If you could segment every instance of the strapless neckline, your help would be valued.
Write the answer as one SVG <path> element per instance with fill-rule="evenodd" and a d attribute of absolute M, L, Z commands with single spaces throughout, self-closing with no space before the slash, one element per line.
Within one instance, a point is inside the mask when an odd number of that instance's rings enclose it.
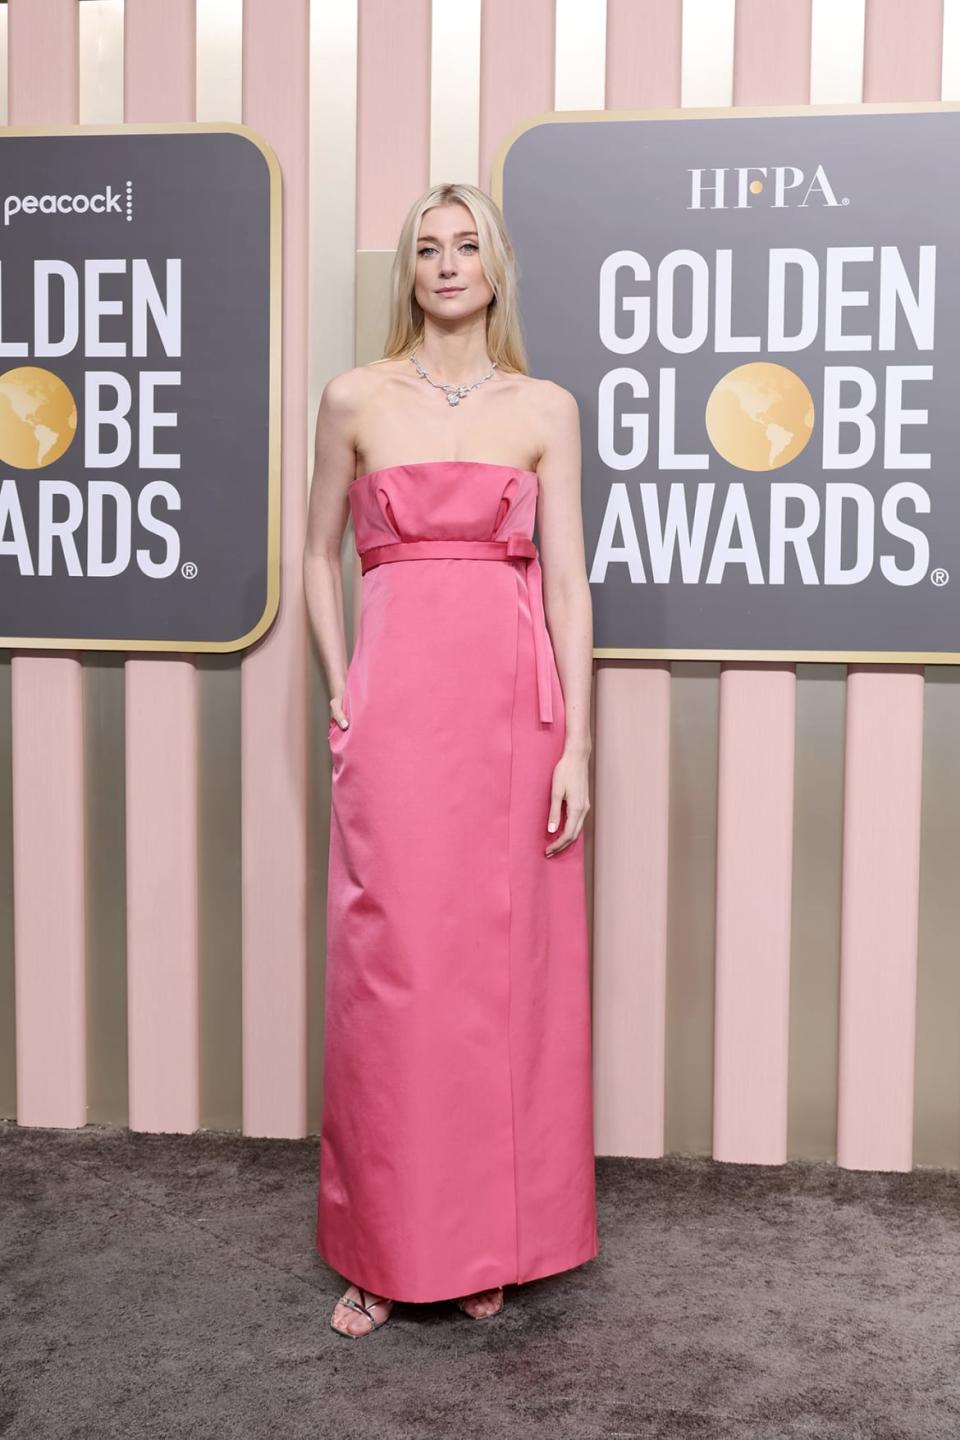
<path fill-rule="evenodd" d="M 350 485 L 356 485 L 361 481 L 396 470 L 406 470 L 447 465 L 472 466 L 484 468 L 492 468 L 530 476 L 539 479 L 538 472 L 506 464 L 468 459 L 455 459 L 412 462 L 405 464 L 397 464 L 380 468 L 362 475 L 356 476 Z"/>

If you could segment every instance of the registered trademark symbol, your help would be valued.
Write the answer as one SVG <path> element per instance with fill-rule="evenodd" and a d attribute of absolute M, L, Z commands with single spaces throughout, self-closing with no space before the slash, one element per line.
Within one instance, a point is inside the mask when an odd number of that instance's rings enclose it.
<path fill-rule="evenodd" d="M 181 567 L 181 572 L 184 578 L 192 579 L 197 577 L 198 569 L 197 565 L 193 562 L 185 562 Z"/>
<path fill-rule="evenodd" d="M 947 584 L 949 580 L 949 575 L 948 571 L 939 567 L 933 570 L 930 577 L 933 584 L 937 586 L 941 586 Z"/>
<path fill-rule="evenodd" d="M 844 197 L 840 200 L 842 205 L 849 205 L 850 201 L 849 197 Z"/>

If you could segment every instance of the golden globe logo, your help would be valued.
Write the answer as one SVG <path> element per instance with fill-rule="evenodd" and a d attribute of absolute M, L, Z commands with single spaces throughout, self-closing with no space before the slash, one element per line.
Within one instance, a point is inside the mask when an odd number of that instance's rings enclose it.
<path fill-rule="evenodd" d="M 772 362 L 751 362 L 735 368 L 721 377 L 713 387 L 705 408 L 705 427 L 714 451 L 739 469 L 764 472 L 782 467 L 797 457 L 806 446 L 813 432 L 815 413 L 814 399 L 803 380 L 787 367 Z"/>
<path fill-rule="evenodd" d="M 666 253 L 655 268 L 640 251 L 619 250 L 606 257 L 600 272 L 599 335 L 607 351 L 628 357 L 653 349 L 657 358 L 617 365 L 601 376 L 597 398 L 598 456 L 609 472 L 639 471 L 638 485 L 611 484 L 589 581 L 602 584 L 610 564 L 626 564 L 632 582 L 672 583 L 679 565 L 679 584 L 720 584 L 729 568 L 742 569 L 750 584 L 784 584 L 789 556 L 804 586 L 856 584 L 877 570 L 890 585 L 915 586 L 930 573 L 929 535 L 908 520 L 931 513 L 930 491 L 912 479 L 884 485 L 888 472 L 932 469 L 924 397 L 935 372 L 932 364 L 893 363 L 907 348 L 932 354 L 934 345 L 936 246 L 923 244 L 904 254 L 898 246 L 828 246 L 821 257 L 800 247 L 771 247 L 765 274 L 755 265 L 739 279 L 754 292 L 766 286 L 759 333 L 738 333 L 734 318 L 737 277 L 732 249 L 706 255 L 687 247 Z M 807 381 L 787 365 L 763 358 L 732 366 L 717 378 L 711 357 L 725 365 L 728 353 L 809 351 Z M 796 479 L 764 481 L 812 449 L 817 485 Z M 693 482 L 692 472 L 710 470 L 715 457 L 754 479 Z M 830 472 L 868 470 L 870 484 L 835 480 Z M 872 368 L 850 362 L 855 351 L 876 352 Z M 899 542 L 905 564 L 884 545 L 884 534 Z M 712 450 L 690 447 L 690 439 L 704 432 Z M 640 542 L 643 533 L 649 558 L 648 577 Z M 671 470 L 687 477 L 667 485 Z M 795 298 L 788 317 L 787 287 Z"/>
<path fill-rule="evenodd" d="M 687 209 L 742 209 L 761 204 L 771 208 L 822 206 L 832 207 L 849 205 L 848 197 L 837 199 L 822 165 L 818 165 L 809 180 L 802 170 L 794 166 L 763 166 L 690 168 L 690 203 Z"/>
<path fill-rule="evenodd" d="M 164 356 L 178 361 L 183 352 L 181 258 L 169 257 L 155 269 L 146 258 L 87 259 L 78 267 L 58 259 L 34 260 L 32 326 L 26 336 L 12 336 L 0 325 L 0 358 L 24 357 L 28 362 L 0 371 L 0 466 L 25 473 L 24 478 L 0 473 L 0 562 L 11 561 L 20 576 L 49 576 L 61 570 L 72 576 L 114 576 L 135 568 L 152 579 L 173 576 L 180 564 L 181 536 L 169 517 L 183 508 L 180 487 L 167 478 L 152 479 L 132 492 L 128 482 L 98 477 L 97 472 L 129 466 L 137 470 L 181 470 L 176 432 L 164 449 L 156 431 L 166 428 L 178 431 L 181 369 L 160 369 L 147 355 L 158 345 Z M 75 393 L 55 371 L 29 361 L 80 353 L 84 367 Z M 135 361 L 133 376 L 101 363 L 110 356 Z M 125 299 L 106 295 L 109 274 L 125 280 Z M 54 335 L 54 288 L 60 289 L 62 333 Z M 42 472 L 65 456 L 69 467 L 46 479 Z M 108 339 L 106 316 L 121 317 Z M 3 283 L 9 261 L 0 261 Z M 36 515 L 35 535 L 28 519 Z M 136 546 L 138 535 L 149 543 Z M 114 553 L 107 554 L 109 535 Z"/>
<path fill-rule="evenodd" d="M 0 557 L 15 557 L 20 576 L 52 576 L 58 550 L 67 574 L 104 577 L 122 574 L 135 562 L 138 570 L 154 579 L 173 575 L 180 560 L 180 538 L 177 530 L 154 513 L 155 506 L 166 512 L 181 509 L 180 491 L 168 481 L 153 481 L 142 487 L 136 498 L 136 518 L 141 531 L 165 542 L 165 553 L 158 561 L 145 546 L 133 552 L 134 500 L 127 486 L 112 480 L 90 478 L 83 487 L 65 478 L 37 482 L 36 561 L 33 554 L 17 480 L 11 477 L 0 478 Z M 55 373 L 37 366 L 19 366 L 0 373 L 0 463 L 25 471 L 44 469 L 67 452 L 77 433 L 78 407 L 70 389 Z M 109 517 L 115 536 L 114 554 L 105 554 Z M 82 553 L 76 540 L 86 512 L 86 544 Z M 97 418 L 116 425 L 116 412 Z M 128 450 L 122 443 L 112 454 L 126 455 Z M 154 463 L 164 463 L 164 457 L 153 456 Z"/>

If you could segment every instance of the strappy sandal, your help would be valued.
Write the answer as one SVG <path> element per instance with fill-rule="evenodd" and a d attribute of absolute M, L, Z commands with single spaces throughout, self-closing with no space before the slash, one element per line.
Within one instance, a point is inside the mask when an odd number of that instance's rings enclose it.
<path fill-rule="evenodd" d="M 377 1329 L 382 1327 L 390 1317 L 394 1301 L 388 1297 L 371 1298 L 370 1306 L 345 1293 L 338 1303 L 366 1314 L 372 1322 L 370 1329 L 356 1333 L 342 1329 L 331 1319 L 330 1326 L 335 1332 L 348 1338 L 362 1338 Z M 382 1320 L 377 1321 L 372 1312 L 375 1305 L 389 1304 L 390 1308 Z M 347 1289 L 356 1289 L 362 1298 L 370 1293 L 372 1297 L 373 1292 L 366 1292 L 360 1286 L 352 1285 Z"/>
<path fill-rule="evenodd" d="M 501 1313 L 504 1307 L 504 1298 L 502 1285 L 501 1287 L 490 1287 L 488 1291 L 475 1292 L 467 1296 L 457 1298 L 454 1302 L 458 1308 L 474 1320 L 480 1320 L 493 1318 Z M 476 1315 L 465 1308 L 465 1302 L 482 1294 L 488 1294 L 495 1290 L 499 1290 L 500 1294 L 499 1303 L 496 1309 L 482 1315 Z"/>

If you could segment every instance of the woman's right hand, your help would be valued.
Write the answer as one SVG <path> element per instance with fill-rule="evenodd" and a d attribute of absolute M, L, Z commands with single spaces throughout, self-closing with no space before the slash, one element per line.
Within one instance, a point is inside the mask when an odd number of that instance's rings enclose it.
<path fill-rule="evenodd" d="M 331 698 L 330 703 L 331 716 L 330 725 L 335 723 L 342 729 L 348 728 L 349 721 L 342 707 L 343 691 L 340 694 Z"/>

